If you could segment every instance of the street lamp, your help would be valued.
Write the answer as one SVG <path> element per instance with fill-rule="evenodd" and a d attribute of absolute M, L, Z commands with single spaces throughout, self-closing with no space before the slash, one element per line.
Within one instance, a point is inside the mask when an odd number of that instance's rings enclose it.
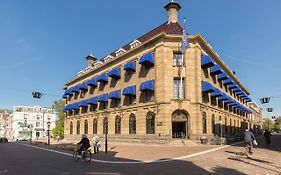
<path fill-rule="evenodd" d="M 222 146 L 222 120 L 219 120 L 220 128 L 220 143 Z"/>
<path fill-rule="evenodd" d="M 28 127 L 30 130 L 30 143 L 32 143 L 32 133 L 33 125 L 31 124 L 29 124 Z"/>
<path fill-rule="evenodd" d="M 104 123 L 105 127 L 104 125 L 105 129 L 105 153 L 107 153 L 108 149 L 107 137 L 108 135 L 108 119 L 109 113 L 110 112 L 106 111 L 104 113 L 104 117 L 107 119 L 103 122 L 106 122 Z"/>
<path fill-rule="evenodd" d="M 50 128 L 51 122 L 49 120 L 47 123 L 48 131 L 47 129 L 48 141 L 48 145 L 50 145 Z"/>

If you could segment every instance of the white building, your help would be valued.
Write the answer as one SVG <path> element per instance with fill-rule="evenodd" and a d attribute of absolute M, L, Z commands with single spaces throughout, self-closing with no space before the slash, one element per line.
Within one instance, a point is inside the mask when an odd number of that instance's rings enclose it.
<path fill-rule="evenodd" d="M 12 119 L 11 112 L 7 110 L 1 110 L 0 113 L 0 137 L 12 138 L 11 133 L 12 135 L 11 127 L 12 129 Z"/>
<path fill-rule="evenodd" d="M 12 128 L 13 138 L 16 139 L 30 139 L 31 135 L 33 139 L 40 139 L 47 138 L 48 134 L 48 129 L 50 130 L 50 134 L 51 134 L 51 130 L 55 127 L 55 124 L 57 117 L 54 110 L 49 108 L 45 108 L 40 106 L 15 106 L 13 110 L 12 119 Z"/>

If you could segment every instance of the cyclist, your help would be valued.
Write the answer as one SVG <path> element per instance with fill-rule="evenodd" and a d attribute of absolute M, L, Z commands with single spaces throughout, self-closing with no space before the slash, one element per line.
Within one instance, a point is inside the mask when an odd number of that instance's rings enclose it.
<path fill-rule="evenodd" d="M 81 141 L 78 143 L 76 144 L 81 145 L 78 151 L 80 156 L 81 156 L 82 152 L 83 151 L 87 150 L 90 146 L 90 142 L 89 139 L 88 139 L 86 134 L 83 134 L 82 137 Z"/>
<path fill-rule="evenodd" d="M 250 129 L 246 129 L 244 133 L 244 142 L 246 146 L 249 146 L 249 153 L 252 154 L 253 154 L 253 140 L 254 140 L 256 139 L 254 135 L 251 131 L 248 130 Z"/>

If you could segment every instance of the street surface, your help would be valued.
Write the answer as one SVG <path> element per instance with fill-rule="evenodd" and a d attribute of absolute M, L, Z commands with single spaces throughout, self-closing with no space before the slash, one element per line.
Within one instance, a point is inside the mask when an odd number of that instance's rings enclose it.
<path fill-rule="evenodd" d="M 228 175 L 242 175 L 246 174 L 253 175 L 281 175 L 281 135 L 274 135 L 272 139 L 272 145 L 268 147 L 264 145 L 263 137 L 258 139 L 259 144 L 255 149 L 252 159 L 247 159 L 244 154 L 245 150 L 241 145 L 225 146 L 224 147 L 218 146 L 180 147 L 144 145 L 124 145 L 126 144 L 115 145 L 109 144 L 110 153 L 106 154 L 102 151 L 94 157 L 94 161 L 90 163 L 82 162 L 74 162 L 71 156 L 71 152 L 58 152 L 41 147 L 35 146 L 31 146 L 28 142 L 0 143 L 0 175 L 78 175 L 82 174 L 91 175 L 175 175 L 211 174 Z"/>

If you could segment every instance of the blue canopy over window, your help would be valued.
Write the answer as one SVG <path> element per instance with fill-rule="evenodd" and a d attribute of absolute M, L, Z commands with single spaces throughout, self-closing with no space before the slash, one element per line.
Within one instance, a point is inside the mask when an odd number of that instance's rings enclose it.
<path fill-rule="evenodd" d="M 64 94 L 63 93 L 62 98 L 66 99 L 68 97 L 66 96 L 68 95 Z"/>
<path fill-rule="evenodd" d="M 223 72 L 221 68 L 217 65 L 213 65 L 215 66 L 211 67 L 210 74 L 213 75 L 217 75 L 222 73 Z"/>
<path fill-rule="evenodd" d="M 225 80 L 229 78 L 226 74 L 226 73 L 223 72 L 217 76 L 217 78 L 220 82 L 220 80 Z"/>
<path fill-rule="evenodd" d="M 218 97 L 223 96 L 222 92 L 219 90 L 215 88 L 214 91 L 215 92 L 211 92 L 211 96 L 214 97 Z"/>
<path fill-rule="evenodd" d="M 89 86 L 96 87 L 97 85 L 97 79 L 95 78 L 90 79 L 87 83 L 88 85 Z"/>
<path fill-rule="evenodd" d="M 68 104 L 70 105 L 66 105 L 63 109 L 64 113 L 65 112 L 71 109 L 70 106 L 72 105 Z"/>
<path fill-rule="evenodd" d="M 70 105 L 70 109 L 75 109 L 75 110 L 79 109 L 79 107 L 78 103 L 74 103 Z"/>
<path fill-rule="evenodd" d="M 215 90 L 215 89 L 209 82 L 203 81 L 202 82 L 202 91 L 205 92 L 209 93 L 210 92 L 214 92 Z"/>
<path fill-rule="evenodd" d="M 148 80 L 150 81 L 146 81 L 142 83 L 141 83 L 140 87 L 140 91 L 144 91 L 149 90 L 150 91 L 154 91 L 154 80 Z"/>
<path fill-rule="evenodd" d="M 80 83 L 79 89 L 83 90 L 87 90 L 88 88 L 88 87 L 87 83 L 82 83 L 81 85 Z"/>
<path fill-rule="evenodd" d="M 110 71 L 109 70 L 108 76 L 111 77 L 118 79 L 121 77 L 121 72 L 120 74 L 121 70 L 120 72 L 120 67 L 113 69 Z"/>
<path fill-rule="evenodd" d="M 235 93 L 242 92 L 242 91 L 239 87 L 235 89 L 232 91 Z"/>
<path fill-rule="evenodd" d="M 97 81 L 100 82 L 108 82 L 108 74 L 106 73 L 102 74 L 101 75 L 97 77 Z"/>
<path fill-rule="evenodd" d="M 80 91 L 79 86 L 79 85 L 72 88 L 72 92 L 79 93 Z"/>
<path fill-rule="evenodd" d="M 144 55 L 140 58 L 139 63 L 140 64 L 146 67 L 153 66 L 154 64 L 154 54 L 153 53 L 149 53 Z"/>
<path fill-rule="evenodd" d="M 136 86 L 134 85 L 127 87 L 124 89 L 123 90 L 122 95 L 136 95 Z"/>
<path fill-rule="evenodd" d="M 202 68 L 206 68 L 211 67 L 215 65 L 215 63 L 211 57 L 207 55 L 202 55 L 201 60 L 201 66 Z"/>
<path fill-rule="evenodd" d="M 226 95 L 223 93 L 222 92 L 222 96 L 221 96 L 217 99 L 224 101 L 228 101 L 230 99 L 226 96 L 228 95 Z"/>
<path fill-rule="evenodd" d="M 223 84 L 225 85 L 229 85 L 235 83 L 230 79 L 226 79 L 228 80 L 225 80 Z"/>
<path fill-rule="evenodd" d="M 132 61 L 124 65 L 124 70 L 129 71 L 135 71 L 136 69 L 136 61 Z"/>
<path fill-rule="evenodd" d="M 117 91 L 110 92 L 109 95 L 109 99 L 120 99 L 121 97 L 121 90 L 115 90 Z"/>
<path fill-rule="evenodd" d="M 93 98 L 89 98 L 87 101 L 88 105 L 89 104 L 97 105 L 98 101 L 98 97 L 91 97 Z"/>
<path fill-rule="evenodd" d="M 65 91 L 64 95 L 68 95 L 72 96 L 73 95 L 72 88 L 69 88 L 69 89 Z"/>
<path fill-rule="evenodd" d="M 84 101 L 80 101 L 78 104 L 79 107 L 84 106 L 82 107 L 87 107 L 88 105 L 87 100 L 82 100 Z"/>
<path fill-rule="evenodd" d="M 228 86 L 230 87 L 227 88 L 231 89 L 234 89 L 238 87 L 239 86 L 235 83 L 234 83 Z"/>
<path fill-rule="evenodd" d="M 98 102 L 108 102 L 108 94 L 106 93 L 107 94 L 100 95 L 98 98 Z"/>

